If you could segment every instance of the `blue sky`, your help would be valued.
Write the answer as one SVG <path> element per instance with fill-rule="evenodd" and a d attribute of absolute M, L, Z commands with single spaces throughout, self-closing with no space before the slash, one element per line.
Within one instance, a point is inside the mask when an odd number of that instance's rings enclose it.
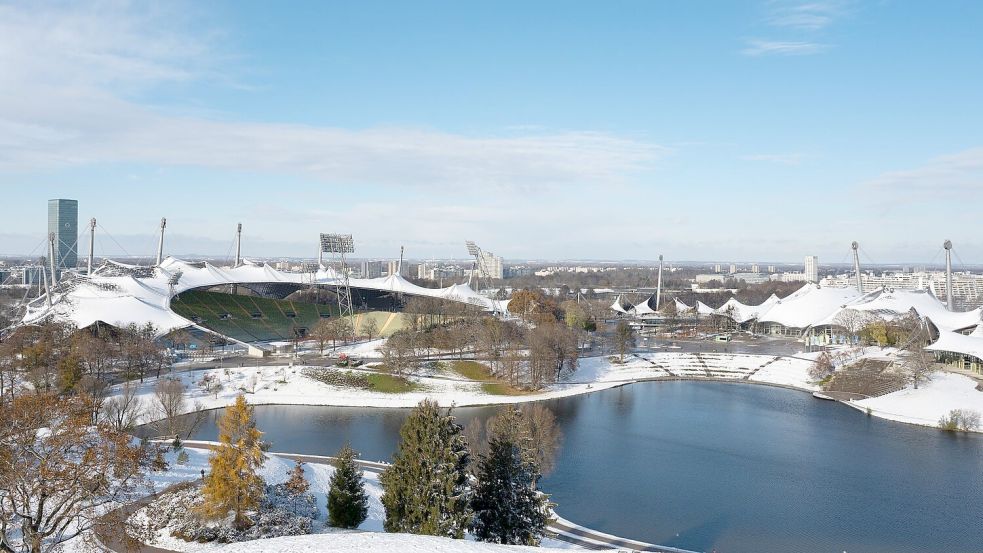
<path fill-rule="evenodd" d="M 28 253 L 43 239 L 46 198 L 77 197 L 82 220 L 97 216 L 104 232 L 95 251 L 103 255 L 151 253 L 156 222 L 167 215 L 173 254 L 225 254 L 236 222 L 244 222 L 247 256 L 312 255 L 318 231 L 352 231 L 361 256 L 395 256 L 402 244 L 412 258 L 464 256 L 463 240 L 472 239 L 505 258 L 598 258 L 796 261 L 811 253 L 831 262 L 844 261 L 855 238 L 873 261 L 931 262 L 947 237 L 967 264 L 983 262 L 979 207 L 983 192 L 983 4 L 977 2 L 763 1 L 751 2 L 364 2 L 56 3 L 0 3 L 0 179 L 5 199 L 0 228 L 0 254 Z"/>

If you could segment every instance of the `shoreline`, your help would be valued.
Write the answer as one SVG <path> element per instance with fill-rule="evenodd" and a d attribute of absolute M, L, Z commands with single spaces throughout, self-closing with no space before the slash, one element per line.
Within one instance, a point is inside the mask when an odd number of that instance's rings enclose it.
<path fill-rule="evenodd" d="M 532 403 L 580 396 L 646 382 L 672 382 L 676 381 L 765 386 L 810 394 L 814 397 L 817 390 L 789 384 L 755 380 L 713 377 L 683 376 L 657 376 L 655 377 L 603 381 L 595 383 L 579 382 L 570 384 L 574 386 L 592 386 L 584 389 L 564 390 L 531 395 L 511 396 L 502 396 L 516 399 L 505 401 L 486 401 L 443 404 L 439 398 L 435 398 L 442 408 L 452 407 L 456 408 L 489 407 Z M 303 402 L 263 401 L 252 401 L 252 393 L 244 393 L 251 406 L 284 407 L 327 407 L 361 409 L 412 409 L 413 405 L 354 404 L 342 402 L 323 401 Z M 833 401 L 871 417 L 886 421 L 941 431 L 938 426 L 925 419 L 925 424 L 891 417 L 904 417 L 904 416 L 873 409 L 868 413 L 868 407 L 850 401 L 831 399 L 825 401 Z M 225 404 L 184 412 L 181 416 L 210 412 L 227 408 L 230 404 Z M 158 418 L 139 424 L 135 429 L 142 429 L 164 419 Z M 953 434 L 983 434 L 983 428 L 975 430 L 949 432 Z M 460 380 L 460 382 L 481 384 L 483 381 Z"/>
<path fill-rule="evenodd" d="M 375 372 L 372 368 L 331 367 L 319 364 L 266 364 L 193 370 L 175 370 L 160 377 L 180 379 L 188 391 L 185 414 L 209 411 L 227 407 L 242 393 L 252 405 L 266 405 L 377 408 L 411 408 L 424 399 L 434 400 L 442 407 L 472 407 L 523 404 L 582 395 L 642 382 L 681 381 L 756 384 L 815 394 L 823 392 L 807 374 L 814 355 L 802 352 L 787 354 L 705 352 L 640 351 L 627 354 L 623 362 L 614 362 L 609 355 L 597 355 L 581 358 L 579 367 L 561 380 L 535 392 L 512 395 L 489 393 L 485 386 L 498 380 L 470 380 L 452 372 L 425 369 L 405 377 L 416 385 L 414 390 L 389 393 L 381 389 L 329 384 L 304 375 L 308 368 L 317 367 L 340 371 Z M 907 388 L 877 397 L 835 401 L 880 419 L 939 430 L 937 421 L 955 409 L 983 412 L 983 392 L 973 392 L 974 380 L 965 375 L 940 371 L 932 375 L 932 380 L 918 389 Z M 158 379 L 152 378 L 138 386 L 144 408 L 138 421 L 143 428 L 164 418 L 154 408 L 154 387 Z M 214 377 L 221 385 L 218 391 L 206 392 L 199 380 L 207 375 Z M 968 432 L 983 433 L 983 427 Z M 867 354 L 880 355 L 876 349 Z"/>

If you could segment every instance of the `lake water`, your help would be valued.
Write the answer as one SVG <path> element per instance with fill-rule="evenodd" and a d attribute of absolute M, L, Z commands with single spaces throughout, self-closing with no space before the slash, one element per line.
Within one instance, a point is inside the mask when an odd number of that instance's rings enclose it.
<path fill-rule="evenodd" d="M 875 419 L 840 404 L 813 399 L 809 394 L 771 387 L 703 382 L 650 382 L 542 403 L 553 410 L 565 435 L 554 473 L 541 480 L 541 488 L 552 495 L 560 515 L 581 525 L 625 537 L 699 551 L 727 553 L 812 552 L 983 552 L 983 439 L 978 435 L 957 435 Z M 388 460 L 397 445 L 399 428 L 409 411 L 391 409 L 278 406 L 256 406 L 257 423 L 276 451 L 331 455 L 347 440 L 369 460 Z M 498 410 L 494 407 L 455 409 L 463 425 L 472 417 L 488 418 Z M 195 438 L 215 439 L 214 415 Z"/>

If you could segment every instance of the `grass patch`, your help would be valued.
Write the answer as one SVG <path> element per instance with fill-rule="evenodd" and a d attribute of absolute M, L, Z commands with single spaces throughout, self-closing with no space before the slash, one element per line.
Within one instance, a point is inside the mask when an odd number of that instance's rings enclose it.
<path fill-rule="evenodd" d="M 508 383 L 492 375 L 487 366 L 478 362 L 469 360 L 455 360 L 450 363 L 452 371 L 470 380 L 481 381 L 482 390 L 486 393 L 492 395 L 500 395 L 513 396 L 526 395 L 532 393 L 512 386 Z"/>
<path fill-rule="evenodd" d="M 470 360 L 455 360 L 450 363 L 451 369 L 458 374 L 471 380 L 489 380 L 493 378 L 488 367 L 476 361 Z"/>
<path fill-rule="evenodd" d="M 407 379 L 402 377 L 385 374 L 374 373 L 365 375 L 371 389 L 378 392 L 385 393 L 406 393 L 421 390 L 422 386 Z"/>
<path fill-rule="evenodd" d="M 359 372 L 318 367 L 304 369 L 301 373 L 308 377 L 328 385 L 364 389 L 384 393 L 403 393 L 421 390 L 423 387 L 403 377 L 386 374 Z"/>

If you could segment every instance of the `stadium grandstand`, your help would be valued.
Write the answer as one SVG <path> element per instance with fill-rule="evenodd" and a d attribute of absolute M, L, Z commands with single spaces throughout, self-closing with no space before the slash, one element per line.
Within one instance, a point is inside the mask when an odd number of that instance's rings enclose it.
<path fill-rule="evenodd" d="M 34 324 L 47 320 L 67 322 L 81 329 L 97 323 L 118 326 L 153 324 L 161 337 L 178 329 L 195 329 L 240 342 L 263 342 L 291 339 L 308 330 L 321 318 L 337 316 L 337 304 L 316 301 L 308 303 L 296 300 L 305 291 L 334 295 L 343 281 L 333 269 L 318 264 L 311 272 L 282 272 L 267 264 L 245 261 L 235 266 L 221 267 L 205 262 L 189 262 L 169 257 L 152 266 L 138 266 L 108 261 L 90 274 L 72 274 L 55 284 L 40 297 L 28 303 L 18 325 Z M 347 279 L 351 288 L 357 331 L 370 319 L 375 319 L 377 328 L 384 335 L 395 330 L 399 322 L 393 313 L 406 297 L 419 296 L 466 304 L 490 312 L 505 312 L 508 302 L 490 299 L 477 293 L 464 283 L 436 289 L 418 286 L 396 274 L 372 279 Z"/>

